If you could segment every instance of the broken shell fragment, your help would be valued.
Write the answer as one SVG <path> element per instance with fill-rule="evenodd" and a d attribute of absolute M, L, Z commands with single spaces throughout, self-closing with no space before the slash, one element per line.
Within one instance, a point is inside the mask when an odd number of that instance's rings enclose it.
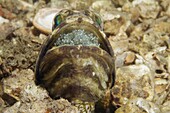
<path fill-rule="evenodd" d="M 140 97 L 147 100 L 152 100 L 154 96 L 154 86 L 152 86 L 153 82 L 154 82 L 151 77 L 152 75 L 151 71 L 146 65 L 140 64 L 141 65 L 136 65 L 124 66 L 118 69 L 117 68 L 116 74 L 117 74 L 114 87 L 112 88 L 113 104 L 113 105 L 117 106 L 121 106 L 127 103 L 127 101 L 137 97 Z"/>
<path fill-rule="evenodd" d="M 129 101 L 128 102 L 128 103 L 116 110 L 115 113 L 137 113 L 135 112 L 142 113 L 160 113 L 161 111 L 157 104 L 155 104 L 151 102 L 141 98 L 137 98 L 133 99 Z"/>
<path fill-rule="evenodd" d="M 129 52 L 126 57 L 125 60 L 125 64 L 132 64 L 135 60 L 135 53 L 131 52 Z"/>

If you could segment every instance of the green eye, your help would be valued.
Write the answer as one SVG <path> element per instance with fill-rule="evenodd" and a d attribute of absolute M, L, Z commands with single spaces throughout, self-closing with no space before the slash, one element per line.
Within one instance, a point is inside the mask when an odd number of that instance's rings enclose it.
<path fill-rule="evenodd" d="M 55 25 L 56 27 L 61 24 L 62 20 L 61 15 L 57 15 L 55 18 Z"/>
<path fill-rule="evenodd" d="M 101 29 L 102 27 L 102 21 L 100 17 L 96 16 L 95 19 L 96 22 Z"/>
<path fill-rule="evenodd" d="M 60 14 L 58 15 L 54 18 L 54 23 L 52 29 L 53 30 L 62 23 L 63 19 L 61 15 Z"/>
<path fill-rule="evenodd" d="M 100 26 L 101 24 L 101 19 L 98 17 L 96 20 L 96 21 Z"/>

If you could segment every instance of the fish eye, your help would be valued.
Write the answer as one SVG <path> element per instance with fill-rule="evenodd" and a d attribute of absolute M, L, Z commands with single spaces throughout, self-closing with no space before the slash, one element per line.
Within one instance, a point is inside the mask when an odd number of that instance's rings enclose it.
<path fill-rule="evenodd" d="M 102 29 L 103 29 L 103 25 L 102 20 L 99 15 L 95 14 L 94 19 L 94 21 L 99 28 Z"/>
<path fill-rule="evenodd" d="M 56 16 L 54 22 L 55 20 L 55 25 L 57 26 L 61 24 L 62 20 L 62 19 L 61 15 L 58 15 Z"/>
<path fill-rule="evenodd" d="M 62 17 L 59 13 L 59 15 L 55 15 L 57 16 L 54 18 L 53 30 L 57 27 L 62 23 Z"/>
<path fill-rule="evenodd" d="M 101 27 L 102 21 L 100 17 L 96 16 L 95 15 L 95 20 L 97 24 Z"/>
<path fill-rule="evenodd" d="M 102 21 L 99 15 L 92 11 L 86 10 L 84 12 L 85 15 L 91 17 L 92 19 L 98 27 L 102 29 L 103 28 L 102 23 Z"/>

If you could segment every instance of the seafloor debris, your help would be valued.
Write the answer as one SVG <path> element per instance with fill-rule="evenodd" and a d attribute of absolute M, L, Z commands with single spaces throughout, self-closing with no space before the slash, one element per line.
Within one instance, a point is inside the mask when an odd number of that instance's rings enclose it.
<path fill-rule="evenodd" d="M 34 74 L 32 70 L 28 69 L 26 70 L 17 70 L 13 71 L 11 76 L 3 80 L 3 86 L 4 92 L 12 97 L 17 99 L 17 102 L 13 104 L 15 105 L 5 107 L 5 106 L 2 100 L 1 104 L 4 106 L 4 109 L 1 108 L 3 113 L 15 113 L 19 112 L 30 113 L 41 113 L 52 112 L 73 113 L 77 113 L 77 111 L 76 107 L 72 106 L 71 105 L 68 101 L 64 99 L 54 100 L 51 99 L 48 94 L 47 91 L 40 87 L 36 86 L 33 79 L 34 79 Z"/>
<path fill-rule="evenodd" d="M 116 79 L 115 85 L 112 89 L 113 100 L 113 104 L 116 105 L 121 106 L 127 102 L 127 101 L 137 97 L 140 97 L 150 101 L 153 99 L 154 95 L 154 91 L 153 80 L 151 70 L 146 66 L 142 64 L 140 65 L 135 65 L 125 66 L 118 69 L 116 73 L 117 74 Z"/>
<path fill-rule="evenodd" d="M 4 19 L 4 18 L 0 16 L 0 24 L 7 23 L 10 21 L 6 19 Z"/>
<path fill-rule="evenodd" d="M 118 109 L 117 109 L 115 113 L 161 113 L 161 111 L 158 105 L 155 104 L 151 102 L 141 98 L 137 98 L 135 99 L 131 99 L 125 106 L 121 107 Z"/>

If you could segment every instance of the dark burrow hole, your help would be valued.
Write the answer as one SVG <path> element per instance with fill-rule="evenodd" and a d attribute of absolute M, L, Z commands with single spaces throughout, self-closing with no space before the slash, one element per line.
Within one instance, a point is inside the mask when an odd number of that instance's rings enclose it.
<path fill-rule="evenodd" d="M 163 72 L 163 70 L 157 69 L 154 71 L 158 74 L 164 73 Z"/>
<path fill-rule="evenodd" d="M 99 102 L 95 103 L 95 109 L 94 113 L 114 113 L 116 111 L 117 107 L 112 105 L 111 102 L 107 108 L 106 109 L 103 105 L 103 102 L 102 104 L 99 100 Z"/>

